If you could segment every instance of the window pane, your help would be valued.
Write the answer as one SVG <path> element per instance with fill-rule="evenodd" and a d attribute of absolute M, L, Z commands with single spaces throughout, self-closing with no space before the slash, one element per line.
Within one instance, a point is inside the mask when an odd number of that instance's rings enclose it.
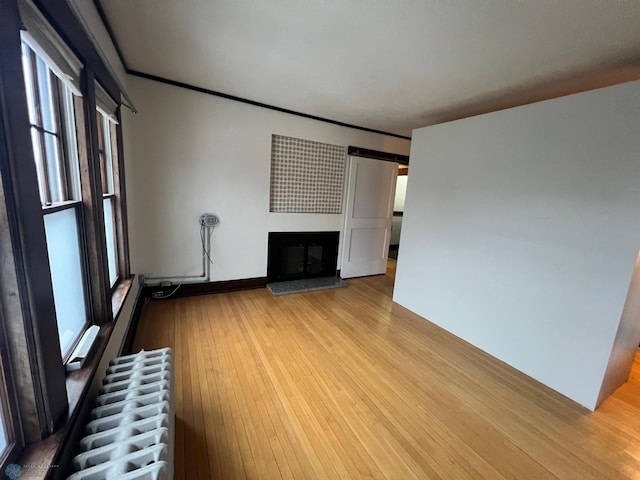
<path fill-rule="evenodd" d="M 44 219 L 56 312 L 61 350 L 63 356 L 67 353 L 74 341 L 79 335 L 87 320 L 87 316 L 81 251 L 79 242 L 77 213 L 75 208 L 70 208 L 53 213 L 45 214 Z"/>
<path fill-rule="evenodd" d="M 42 150 L 42 134 L 43 133 L 32 127 L 31 131 L 32 143 L 37 173 L 37 178 L 41 202 L 43 205 L 48 203 L 48 198 L 46 182 L 46 178 L 44 158 L 44 153 Z"/>
<path fill-rule="evenodd" d="M 104 212 L 105 228 L 107 248 L 107 253 L 110 284 L 113 285 L 118 280 L 118 273 L 116 259 L 116 250 L 117 246 L 114 226 L 115 222 L 113 204 L 114 198 L 106 198 L 103 200 Z"/>
<path fill-rule="evenodd" d="M 67 196 L 69 200 L 81 200 L 81 192 L 78 153 L 77 134 L 75 122 L 74 98 L 70 89 L 65 85 L 63 93 L 62 105 L 64 113 L 62 118 L 66 135 L 66 153 L 68 170 L 67 174 L 70 190 Z"/>
<path fill-rule="evenodd" d="M 69 184 L 73 184 L 74 178 L 68 178 L 69 170 L 73 170 L 64 165 L 65 156 L 61 148 L 61 141 L 60 116 L 58 110 L 59 79 L 53 74 L 47 64 L 26 45 L 22 43 L 22 56 L 30 120 L 32 124 L 32 143 L 36 165 L 41 203 L 47 205 L 67 200 L 75 196 L 74 187 L 69 193 Z M 63 90 L 62 100 L 64 104 L 67 100 Z M 73 132 L 68 132 L 70 140 Z"/>
<path fill-rule="evenodd" d="M 103 194 L 110 194 L 114 193 L 113 166 L 111 146 L 111 134 L 110 121 L 104 115 L 97 111 L 98 131 L 98 138 L 101 170 L 103 189 Z"/>
<path fill-rule="evenodd" d="M 99 112 L 96 113 L 96 114 L 98 130 L 98 145 L 99 151 L 104 152 L 104 134 L 103 115 Z"/>
<path fill-rule="evenodd" d="M 34 74 L 31 69 L 30 50 L 28 46 L 23 43 L 22 46 L 22 61 L 25 80 L 30 124 L 37 124 L 35 93 L 33 88 L 34 82 Z"/>
<path fill-rule="evenodd" d="M 38 82 L 38 86 L 41 105 L 40 106 L 40 111 L 42 118 L 42 127 L 47 130 L 53 132 L 57 132 L 55 114 L 53 106 L 53 95 L 49 68 L 43 60 L 37 57 L 36 63 Z"/>
<path fill-rule="evenodd" d="M 106 180 L 107 188 L 109 193 L 114 193 L 113 166 L 113 156 L 111 148 L 111 136 L 110 121 L 104 116 L 102 116 L 102 123 L 104 131 L 104 143 Z"/>
<path fill-rule="evenodd" d="M 62 182 L 63 182 L 63 173 L 60 171 L 59 150 L 58 136 L 46 133 L 44 134 L 46 154 L 46 163 L 48 170 L 48 176 L 50 184 L 51 203 L 59 202 L 65 200 L 66 200 L 64 193 Z"/>
<path fill-rule="evenodd" d="M 3 453 L 7 445 L 6 429 L 5 425 L 4 416 L 4 411 L 2 410 L 2 406 L 0 402 L 0 456 Z"/>

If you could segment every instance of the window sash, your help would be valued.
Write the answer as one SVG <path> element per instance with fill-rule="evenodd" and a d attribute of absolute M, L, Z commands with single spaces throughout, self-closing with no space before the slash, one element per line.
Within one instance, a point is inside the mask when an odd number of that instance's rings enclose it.
<path fill-rule="evenodd" d="M 120 279 L 118 262 L 119 256 L 116 216 L 116 198 L 114 194 L 105 194 L 103 197 L 103 203 L 105 227 L 105 231 L 107 252 L 107 260 L 110 286 L 113 289 Z"/>
<path fill-rule="evenodd" d="M 112 93 L 117 91 L 117 81 L 95 55 L 85 34 L 67 9 L 59 9 L 37 0 L 38 9 L 28 0 L 18 0 L 0 6 L 0 57 L 3 67 L 0 85 L 5 113 L 16 122 L 4 126 L 0 139 L 0 159 L 7 168 L 0 169 L 5 205 L 0 204 L 0 248 L 6 248 L 6 263 L 0 271 L 1 314 L 5 317 L 6 342 L 0 337 L 0 355 L 9 373 L 13 371 L 20 373 L 14 385 L 7 385 L 10 408 L 2 404 L 0 408 L 15 439 L 11 452 L 0 463 L 15 463 L 25 444 L 34 444 L 60 427 L 67 418 L 67 397 L 64 368 L 60 361 L 60 350 L 54 339 L 57 335 L 52 283 L 43 221 L 69 211 L 68 203 L 75 200 L 83 202 L 73 210 L 82 212 L 83 241 L 86 266 L 91 319 L 100 325 L 112 318 L 106 270 L 105 236 L 102 215 L 103 202 L 96 142 L 94 81 L 96 71 Z M 87 67 L 78 64 L 72 84 L 62 63 L 55 60 L 56 51 L 38 49 L 47 42 L 36 39 L 37 28 L 25 18 L 24 4 L 30 6 L 43 27 L 42 34 L 52 33 L 55 41 L 61 40 L 40 14 L 38 8 L 57 25 L 57 32 L 73 42 L 74 50 L 81 53 Z M 119 237 L 120 263 L 123 274 L 128 274 L 128 246 L 126 242 L 126 211 L 121 212 L 120 184 L 124 179 L 116 166 L 114 195 L 119 195 L 108 203 L 118 207 L 115 216 Z M 28 30 L 22 34 L 25 49 L 29 48 L 40 57 L 49 67 L 41 77 L 52 82 L 40 89 L 33 77 L 21 72 L 21 32 L 23 27 Z M 35 102 L 36 93 L 46 99 L 58 94 L 57 105 Z M 33 141 L 41 155 L 39 173 L 34 162 Z M 66 181 L 37 181 L 48 176 Z M 113 152 L 121 151 L 122 145 L 118 139 Z M 81 83 L 83 98 L 79 98 L 80 90 L 72 87 Z M 46 158 L 57 161 L 47 166 Z M 37 78 L 38 63 L 32 69 Z M 58 442 L 59 434 L 50 441 Z M 58 174 L 64 167 L 66 175 Z M 122 162 L 121 155 L 113 159 Z"/>
<path fill-rule="evenodd" d="M 23 44 L 23 66 L 31 125 L 32 141 L 36 165 L 39 188 L 42 206 L 79 198 L 79 171 L 77 163 L 77 150 L 71 91 L 62 84 L 49 67 L 28 45 Z"/>
<path fill-rule="evenodd" d="M 102 188 L 103 194 L 115 194 L 114 181 L 114 168 L 111 133 L 111 123 L 105 115 L 98 111 L 97 113 L 98 127 L 98 146 L 100 165 Z"/>
<path fill-rule="evenodd" d="M 80 76 L 82 64 L 72 51 L 48 22 L 36 6 L 29 0 L 18 0 L 18 6 L 22 23 L 25 29 L 21 33 L 21 39 L 46 62 L 51 70 L 77 95 L 81 95 Z"/>
<path fill-rule="evenodd" d="M 42 209 L 45 226 L 45 231 L 56 311 L 59 339 L 62 357 L 66 361 L 73 348 L 89 323 L 88 293 L 86 275 L 86 268 L 82 222 L 81 201 L 69 201 Z M 67 211 L 73 211 L 73 226 L 69 225 Z"/>
<path fill-rule="evenodd" d="M 114 123 L 98 109 L 96 113 L 98 132 L 98 150 L 103 198 L 103 205 L 108 274 L 110 287 L 113 291 L 120 278 L 120 267 L 121 263 L 119 246 L 120 240 L 119 228 L 117 220 L 118 216 L 118 202 L 115 185 L 113 141 L 115 132 Z"/>
<path fill-rule="evenodd" d="M 50 66 L 27 45 L 23 43 L 22 50 L 33 148 L 44 219 L 48 258 L 52 285 L 61 354 L 65 360 L 89 321 L 86 250 L 83 232 L 83 218 L 80 201 L 73 200 L 80 195 L 77 141 L 72 92 L 56 76 Z M 73 218 L 69 217 L 63 210 L 73 209 Z"/>

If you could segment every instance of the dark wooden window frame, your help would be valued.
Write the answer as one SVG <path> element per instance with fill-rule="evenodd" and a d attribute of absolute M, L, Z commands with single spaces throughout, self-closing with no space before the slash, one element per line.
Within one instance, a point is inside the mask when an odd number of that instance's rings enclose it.
<path fill-rule="evenodd" d="M 13 379 L 10 344 L 7 337 L 15 338 L 22 335 L 20 322 L 7 322 L 4 318 L 7 311 L 10 316 L 19 304 L 15 301 L 11 303 L 0 301 L 0 344 L 0 404 L 3 414 L 2 422 L 4 426 L 7 445 L 4 452 L 0 456 L 0 465 L 4 465 L 15 461 L 25 443 L 25 434 L 20 420 L 21 410 L 18 406 L 18 401 L 23 400 L 13 393 L 19 391 Z M 4 205 L 0 205 L 0 228 L 0 251 L 0 299 L 4 300 L 6 293 L 6 281 L 10 282 L 15 279 L 13 265 L 7 265 L 13 263 L 11 252 L 7 252 L 6 248 L 11 242 L 9 228 L 4 228 L 8 223 L 8 213 Z M 0 148 L 5 145 L 3 131 L 0 131 Z M 3 182 L 0 182 L 0 198 L 4 198 Z M 24 347 L 23 338 L 19 338 L 14 344 L 20 343 L 20 347 Z M 4 155 L 0 154 L 0 162 Z M 3 174 L 0 171 L 0 181 Z M 21 384 L 27 383 L 21 380 Z"/>
<path fill-rule="evenodd" d="M 57 339 L 57 325 L 50 312 L 55 311 L 48 260 L 40 196 L 33 153 L 21 56 L 21 42 L 17 6 L 14 2 L 2 0 L 0 19 L 0 98 L 3 130 L 0 140 L 0 174 L 4 195 L 4 220 L 7 224 L 1 237 L 2 263 L 0 270 L 0 301 L 8 343 L 8 357 L 4 358 L 13 374 L 17 411 L 13 413 L 15 438 L 22 437 L 23 444 L 37 441 L 45 437 L 61 426 L 68 408 L 66 390 L 60 387 L 66 379 L 58 342 L 49 339 Z"/>
<path fill-rule="evenodd" d="M 80 250 L 81 262 L 83 270 L 83 283 L 87 311 L 90 307 L 90 291 L 87 265 L 88 259 L 86 248 L 87 243 L 86 238 L 86 231 L 83 221 L 84 216 L 83 211 L 84 207 L 81 201 L 77 200 L 68 200 L 70 201 L 59 202 L 50 206 L 43 206 L 42 212 L 44 216 L 66 210 L 74 209 L 76 213 Z M 66 363 L 73 352 L 74 348 L 77 346 L 86 330 L 93 324 L 88 318 L 78 333 L 67 352 L 62 358 L 63 363 Z"/>
<path fill-rule="evenodd" d="M 113 177 L 115 200 L 115 217 L 117 242 L 118 262 L 118 267 L 120 280 L 126 279 L 131 277 L 129 248 L 128 237 L 128 222 L 126 204 L 125 172 L 124 155 L 124 147 L 122 131 L 122 127 L 121 108 L 117 109 L 116 116 L 119 123 L 110 125 L 112 129 L 112 153 Z"/>
<path fill-rule="evenodd" d="M 66 210 L 73 209 L 76 213 L 81 262 L 83 273 L 83 288 L 88 310 L 90 292 L 87 275 L 87 263 L 86 238 L 82 202 L 73 198 L 74 185 L 70 173 L 69 157 L 66 147 L 70 141 L 76 142 L 76 138 L 70 139 L 65 136 L 68 134 L 62 120 L 70 120 L 65 118 L 66 113 L 61 100 L 64 87 L 61 81 L 49 70 L 49 83 L 51 87 L 53 105 L 52 106 L 56 116 L 54 130 L 45 130 L 42 118 L 42 105 L 44 101 L 41 97 L 36 60 L 36 53 L 27 45 L 22 47 L 28 49 L 28 59 L 32 77 L 32 83 L 31 87 L 34 93 L 34 109 L 37 123 L 31 123 L 32 136 L 35 129 L 40 142 L 40 146 L 43 165 L 40 167 L 44 176 L 38 183 L 44 183 L 45 199 L 41 198 L 43 216 Z M 45 138 L 47 134 L 55 136 L 57 144 L 57 169 L 60 173 L 62 190 L 62 201 L 52 202 L 50 186 L 51 179 L 49 173 L 51 160 L 48 156 L 45 145 Z M 88 317 L 81 328 L 77 333 L 70 347 L 63 357 L 63 362 L 66 362 L 82 336 L 91 323 Z"/>
<path fill-rule="evenodd" d="M 126 278 L 128 274 L 123 277 L 123 272 L 128 272 L 129 268 L 128 263 L 123 260 L 124 246 L 122 216 L 123 204 L 121 200 L 121 195 L 124 190 L 121 186 L 120 180 L 119 147 L 119 131 L 114 122 L 107 120 L 102 112 L 96 111 L 96 121 L 98 129 L 98 147 L 103 201 L 109 198 L 113 214 L 113 231 L 115 235 L 116 279 L 111 285 L 111 291 L 113 292 L 122 278 Z M 107 165 L 107 152 L 105 140 L 104 121 L 107 125 L 110 145 L 109 146 L 111 156 L 110 165 Z M 112 185 L 108 183 L 110 176 Z"/>
<path fill-rule="evenodd" d="M 94 83 L 97 78 L 113 98 L 120 98 L 120 91 L 83 29 L 64 0 L 34 1 L 45 16 L 84 64 L 81 79 L 82 97 L 74 97 L 80 180 L 82 187 L 81 207 L 77 202 L 60 202 L 44 208 L 41 204 L 32 144 L 21 55 L 20 20 L 16 0 L 0 0 L 0 200 L 0 274 L 0 327 L 0 400 L 7 419 L 11 447 L 0 461 L 2 466 L 9 462 L 38 463 L 40 459 L 58 459 L 61 446 L 68 436 L 114 326 L 113 320 L 124 301 L 132 283 L 129 268 L 121 126 L 117 126 L 115 140 L 119 176 L 113 180 L 118 191 L 117 228 L 119 232 L 121 281 L 112 292 L 108 281 L 100 172 L 97 163 L 97 127 Z M 93 323 L 101 326 L 96 356 L 81 370 L 66 376 L 57 340 L 57 325 L 51 313 L 55 311 L 45 238 L 43 214 L 59 211 L 66 208 L 80 208 L 85 239 L 90 312 Z"/>

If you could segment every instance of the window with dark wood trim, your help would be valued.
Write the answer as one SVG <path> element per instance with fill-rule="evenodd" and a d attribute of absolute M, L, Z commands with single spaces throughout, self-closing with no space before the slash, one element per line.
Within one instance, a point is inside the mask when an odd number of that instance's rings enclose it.
<path fill-rule="evenodd" d="M 100 165 L 106 244 L 107 259 L 110 285 L 113 290 L 121 277 L 119 269 L 118 232 L 116 217 L 118 206 L 114 177 L 115 159 L 117 155 L 117 151 L 114 147 L 116 132 L 115 124 L 105 115 L 97 110 L 96 115 L 98 130 L 98 150 Z"/>
<path fill-rule="evenodd" d="M 64 103 L 57 79 L 27 51 L 22 49 L 20 28 L 22 24 L 17 3 L 0 1 L 0 171 L 0 295 L 0 360 L 2 364 L 0 392 L 6 447 L 0 456 L 3 471 L 6 463 L 17 459 L 25 445 L 40 441 L 64 424 L 68 403 L 64 370 L 48 254 L 48 243 L 45 233 L 45 216 L 43 204 L 65 203 L 75 192 L 55 179 L 68 179 L 62 143 L 66 142 L 65 125 L 58 109 Z M 30 84 L 26 85 L 25 65 L 31 70 Z M 35 158 L 34 143 L 42 156 L 37 164 Z M 30 90 L 31 102 L 27 101 L 27 86 Z M 36 87 L 39 100 L 36 107 Z"/>
<path fill-rule="evenodd" d="M 67 86 L 54 74 L 49 65 L 28 45 L 23 42 L 22 47 L 23 66 L 33 149 L 43 216 L 55 306 L 61 355 L 66 358 L 86 328 L 89 318 L 87 305 L 85 253 L 81 210 L 82 204 L 79 200 L 80 189 L 73 95 Z"/>
<path fill-rule="evenodd" d="M 73 375 L 65 377 L 64 361 L 87 325 L 94 324 L 104 325 L 113 319 L 112 288 L 127 284 L 129 272 L 121 133 L 117 105 L 112 119 L 104 123 L 96 114 L 96 72 L 112 98 L 120 98 L 117 86 L 64 0 L 55 0 L 45 6 L 25 0 L 0 1 L 0 441 L 0 472 L 11 462 L 16 462 L 22 453 L 31 459 L 38 459 L 37 450 L 45 438 L 56 439 L 63 426 L 72 423 L 79 396 L 77 388 L 66 389 Z M 109 224 L 112 228 L 115 268 L 109 268 Z M 61 17 L 66 30 L 63 34 L 47 23 Z M 76 49 L 71 50 L 62 37 L 74 40 Z"/>

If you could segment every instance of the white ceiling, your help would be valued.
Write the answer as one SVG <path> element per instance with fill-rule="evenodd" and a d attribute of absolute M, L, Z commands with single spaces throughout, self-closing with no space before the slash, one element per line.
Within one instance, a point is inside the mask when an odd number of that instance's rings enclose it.
<path fill-rule="evenodd" d="M 640 77 L 640 0 L 198 0 L 102 0 L 103 7 L 130 69 L 305 113 L 375 129 L 409 135 L 412 129 L 433 123 Z"/>

